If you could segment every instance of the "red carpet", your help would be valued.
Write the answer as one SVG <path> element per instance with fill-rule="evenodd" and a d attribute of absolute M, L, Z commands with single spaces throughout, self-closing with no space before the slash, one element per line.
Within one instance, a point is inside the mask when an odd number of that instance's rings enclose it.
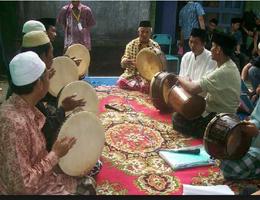
<path fill-rule="evenodd" d="M 100 110 L 101 112 L 99 116 L 105 128 L 105 134 L 106 142 L 101 159 L 103 163 L 103 168 L 96 178 L 97 182 L 97 194 L 102 195 L 169 195 L 173 194 L 182 195 L 182 184 L 208 185 L 229 184 L 235 192 L 242 186 L 248 183 L 245 181 L 238 183 L 228 182 L 224 180 L 217 166 L 198 167 L 179 171 L 173 171 L 159 156 L 157 152 L 160 148 L 173 148 L 189 146 L 201 144 L 202 140 L 186 137 L 172 130 L 171 121 L 171 114 L 161 114 L 158 110 L 154 108 L 148 95 L 142 94 L 138 92 L 121 90 L 115 87 L 96 87 L 100 102 Z M 105 108 L 105 104 L 109 104 L 120 111 L 117 111 Z"/>

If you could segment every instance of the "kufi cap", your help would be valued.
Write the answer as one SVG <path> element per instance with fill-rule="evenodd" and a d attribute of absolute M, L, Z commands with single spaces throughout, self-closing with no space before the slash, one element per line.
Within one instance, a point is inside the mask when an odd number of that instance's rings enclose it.
<path fill-rule="evenodd" d="M 216 43 L 218 45 L 222 48 L 224 53 L 228 55 L 230 55 L 230 54 L 233 50 L 236 44 L 236 41 L 234 37 L 225 33 L 221 32 L 214 32 L 212 38 L 212 42 Z"/>
<path fill-rule="evenodd" d="M 149 21 L 142 21 L 139 23 L 139 27 L 152 27 L 151 24 L 151 22 Z"/>
<path fill-rule="evenodd" d="M 40 46 L 45 44 L 50 43 L 50 40 L 47 34 L 45 33 L 47 32 L 39 31 L 32 31 L 28 33 L 27 33 L 23 36 L 22 47 L 28 48 L 29 47 L 35 47 Z"/>
<path fill-rule="evenodd" d="M 46 30 L 48 30 L 49 26 L 56 26 L 56 19 L 54 18 L 41 18 L 37 20 L 39 21 L 44 25 Z"/>
<path fill-rule="evenodd" d="M 202 29 L 197 28 L 193 28 L 190 35 L 194 37 L 198 37 L 203 41 L 205 41 L 207 36 L 206 31 Z"/>
<path fill-rule="evenodd" d="M 42 75 L 46 68 L 45 64 L 36 53 L 31 51 L 27 51 L 16 55 L 11 61 L 9 65 L 10 73 L 13 84 L 17 86 L 22 86 L 30 84 L 37 80 Z"/>
<path fill-rule="evenodd" d="M 44 25 L 44 24 L 41 23 L 41 22 L 34 20 L 30 20 L 26 22 L 25 22 L 23 26 L 22 32 L 25 33 L 27 33 L 33 31 L 46 31 L 46 29 Z"/>
<path fill-rule="evenodd" d="M 232 25 L 234 23 L 241 23 L 241 18 L 232 18 L 231 21 Z"/>
<path fill-rule="evenodd" d="M 260 41 L 258 44 L 258 48 L 260 51 Z"/>

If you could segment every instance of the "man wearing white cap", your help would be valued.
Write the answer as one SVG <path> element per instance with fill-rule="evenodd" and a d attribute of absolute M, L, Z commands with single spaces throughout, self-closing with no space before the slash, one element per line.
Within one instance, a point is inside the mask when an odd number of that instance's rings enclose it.
<path fill-rule="evenodd" d="M 46 150 L 44 137 L 41 130 L 45 121 L 45 117 L 35 106 L 47 93 L 49 85 L 49 75 L 44 62 L 39 57 L 36 53 L 29 51 L 17 55 L 12 59 L 9 65 L 12 82 L 12 88 L 14 92 L 10 98 L 0 106 L 0 146 L 1 150 L 0 159 L 0 194 L 45 194 L 49 195 L 56 194 L 67 194 L 76 193 L 78 185 L 82 180 L 71 177 L 62 173 L 59 174 L 54 172 L 60 158 L 67 154 L 77 140 L 73 137 L 67 137 L 57 140 L 54 144 L 50 152 Z"/>
<path fill-rule="evenodd" d="M 46 29 L 44 25 L 44 24 L 39 21 L 34 20 L 30 20 L 26 22 L 25 22 L 23 26 L 22 33 L 25 34 L 32 31 L 46 31 Z"/>

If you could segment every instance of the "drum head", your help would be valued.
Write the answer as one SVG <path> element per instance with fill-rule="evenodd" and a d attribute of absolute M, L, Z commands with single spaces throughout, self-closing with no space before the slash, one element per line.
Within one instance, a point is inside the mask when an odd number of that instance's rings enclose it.
<path fill-rule="evenodd" d="M 79 65 L 78 67 L 77 65 L 78 71 L 79 78 L 80 78 L 85 75 L 88 74 L 88 70 L 90 62 L 90 56 L 89 51 L 84 45 L 80 44 L 74 44 L 70 46 L 69 46 L 65 53 L 65 55 L 69 56 L 71 58 L 80 59 L 81 61 Z"/>
<path fill-rule="evenodd" d="M 58 94 L 63 87 L 72 82 L 78 80 L 78 76 L 77 67 L 75 63 L 69 58 L 65 56 L 61 56 L 53 59 L 53 63 L 52 66 L 56 71 L 54 75 L 50 80 L 49 93 L 54 96 L 57 97 Z"/>
<path fill-rule="evenodd" d="M 70 83 L 63 88 L 60 93 L 58 100 L 58 106 L 60 106 L 65 98 L 74 94 L 78 95 L 73 99 L 79 100 L 80 99 L 84 99 L 86 102 L 85 106 L 81 108 L 83 109 L 82 110 L 88 111 L 94 113 L 94 114 L 98 114 L 99 108 L 99 102 L 95 89 L 88 83 L 84 81 L 75 81 L 71 83 Z M 65 114 L 69 114 L 72 112 L 69 112 Z"/>
<path fill-rule="evenodd" d="M 154 75 L 158 72 L 162 71 L 164 67 L 162 62 L 159 56 L 160 50 L 156 48 L 150 49 L 152 48 L 143 48 L 138 54 L 136 59 L 137 69 L 141 76 L 147 80 L 151 81 Z"/>
<path fill-rule="evenodd" d="M 95 165 L 102 153 L 103 148 L 105 140 L 104 133 L 104 129 L 102 125 L 100 120 L 97 118 L 95 114 L 86 111 L 82 111 L 72 115 L 64 122 L 59 133 L 58 138 L 61 138 L 65 136 L 71 136 L 76 138 L 77 140 L 73 147 L 69 151 L 64 157 L 60 158 L 59 165 L 63 172 L 71 176 L 82 176 L 87 174 Z"/>

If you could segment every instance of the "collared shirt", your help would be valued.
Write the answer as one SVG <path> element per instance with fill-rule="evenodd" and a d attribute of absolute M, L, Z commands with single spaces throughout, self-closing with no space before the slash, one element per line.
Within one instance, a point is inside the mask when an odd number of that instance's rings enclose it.
<path fill-rule="evenodd" d="M 151 39 L 148 40 L 150 41 L 146 44 L 141 44 L 139 38 L 140 37 L 138 37 L 127 44 L 125 50 L 124 54 L 121 59 L 121 65 L 123 68 L 122 64 L 122 60 L 126 58 L 129 59 L 136 59 L 137 55 L 141 49 L 148 47 L 155 47 L 159 49 L 161 49 L 160 48 L 159 44 Z M 124 72 L 121 76 L 125 78 L 131 77 L 137 75 L 138 73 L 136 68 L 132 69 L 133 68 L 126 68 Z"/>
<path fill-rule="evenodd" d="M 236 113 L 237 109 L 239 105 L 240 99 L 241 81 L 240 74 L 234 62 L 230 58 L 229 60 L 212 72 L 206 76 L 201 79 L 199 83 L 203 91 L 207 92 L 206 101 L 206 112 L 211 113 L 209 112 L 222 113 Z"/>
<path fill-rule="evenodd" d="M 180 26 L 183 33 L 184 39 L 189 39 L 191 32 L 193 28 L 200 28 L 198 18 L 200 16 L 205 15 L 205 13 L 203 7 L 197 2 L 188 2 L 181 10 L 179 14 L 179 26 Z"/>
<path fill-rule="evenodd" d="M 193 81 L 197 81 L 207 74 L 213 71 L 217 68 L 217 64 L 216 61 L 212 60 L 211 56 L 211 52 L 206 49 L 204 49 L 202 53 L 199 55 L 195 57 L 195 54 L 191 51 L 186 53 L 183 57 L 181 62 L 180 71 L 179 75 L 184 77 L 188 77 Z"/>
<path fill-rule="evenodd" d="M 0 193 L 15 194 L 69 194 L 76 191 L 77 180 L 64 174 L 56 174 L 54 170 L 58 162 L 58 158 L 52 150 L 49 154 L 46 149 L 46 145 L 44 137 L 41 131 L 45 121 L 44 115 L 35 107 L 31 106 L 19 96 L 14 93 L 8 100 L 1 105 L 0 110 L 0 184 L 0 188 L 6 191 L 0 191 Z"/>
<path fill-rule="evenodd" d="M 96 22 L 92 13 L 91 9 L 87 6 L 80 3 L 78 7 L 79 13 L 80 13 L 79 22 L 73 14 L 73 9 L 72 11 L 73 5 L 71 4 L 65 5 L 61 10 L 57 18 L 57 22 L 61 24 L 63 27 L 65 32 L 65 36 L 64 43 L 65 48 L 73 44 L 78 43 L 85 45 L 90 51 L 91 49 L 91 45 L 90 30 L 96 23 Z M 79 31 L 79 26 L 77 25 L 80 23 L 83 29 Z"/>

